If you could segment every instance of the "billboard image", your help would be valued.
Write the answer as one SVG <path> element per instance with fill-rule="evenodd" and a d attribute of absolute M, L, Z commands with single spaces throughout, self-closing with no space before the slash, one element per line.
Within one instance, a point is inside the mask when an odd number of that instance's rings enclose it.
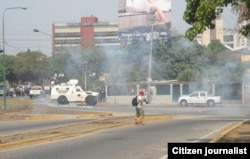
<path fill-rule="evenodd" d="M 171 35 L 170 29 L 171 27 L 171 0 L 119 0 L 118 3 L 119 7 L 118 5 L 119 12 L 118 10 L 119 22 L 119 29 L 120 37 L 122 41 L 128 41 L 129 39 L 138 38 L 146 38 L 150 34 L 148 33 L 154 32 L 158 37 L 166 39 L 170 37 Z"/>

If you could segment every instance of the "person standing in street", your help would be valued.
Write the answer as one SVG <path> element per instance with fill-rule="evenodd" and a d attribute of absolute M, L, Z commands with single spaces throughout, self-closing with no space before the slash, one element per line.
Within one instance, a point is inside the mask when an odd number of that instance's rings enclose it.
<path fill-rule="evenodd" d="M 143 106 L 143 102 L 147 103 L 147 101 L 144 96 L 144 92 L 142 91 L 140 91 L 138 97 L 137 95 L 137 100 L 138 104 L 135 109 L 136 109 L 136 114 L 135 125 L 143 125 L 145 124 L 144 117 L 145 116 Z"/>

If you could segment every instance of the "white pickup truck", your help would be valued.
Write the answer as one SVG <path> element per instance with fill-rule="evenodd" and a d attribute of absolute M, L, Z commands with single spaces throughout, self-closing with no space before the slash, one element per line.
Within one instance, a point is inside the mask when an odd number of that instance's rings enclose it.
<path fill-rule="evenodd" d="M 221 101 L 221 97 L 219 96 L 210 96 L 209 97 L 208 92 L 204 91 L 197 91 L 195 92 L 194 92 L 189 95 L 187 95 L 179 97 L 178 102 L 180 105 L 181 106 L 188 106 L 190 104 L 207 104 L 209 106 L 215 106 L 215 104 L 219 104 L 223 101 Z"/>

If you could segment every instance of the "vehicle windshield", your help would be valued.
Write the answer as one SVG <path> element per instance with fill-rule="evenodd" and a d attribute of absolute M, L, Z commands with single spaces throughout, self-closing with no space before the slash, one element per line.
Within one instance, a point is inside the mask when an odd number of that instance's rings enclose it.
<path fill-rule="evenodd" d="M 198 93 L 194 93 L 189 96 L 191 97 L 198 97 Z"/>

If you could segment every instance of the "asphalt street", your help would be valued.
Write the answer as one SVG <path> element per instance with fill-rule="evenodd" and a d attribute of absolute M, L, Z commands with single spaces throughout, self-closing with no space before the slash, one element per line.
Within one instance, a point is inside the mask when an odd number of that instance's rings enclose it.
<path fill-rule="evenodd" d="M 45 143 L 32 145 L 33 146 L 27 146 L 16 149 L 7 150 L 0 152 L 1 158 L 8 159 L 70 159 L 68 158 L 80 159 L 84 158 L 89 159 L 94 159 L 98 158 L 105 159 L 123 159 L 127 158 L 140 159 L 150 158 L 159 159 L 167 158 L 167 143 L 172 142 L 207 142 L 226 127 L 238 122 L 234 120 L 211 120 L 199 118 L 195 119 L 177 119 L 162 121 L 148 122 L 145 126 L 129 125 L 121 127 L 97 131 L 97 132 L 85 135 L 81 135 L 76 137 L 53 141 Z"/>

